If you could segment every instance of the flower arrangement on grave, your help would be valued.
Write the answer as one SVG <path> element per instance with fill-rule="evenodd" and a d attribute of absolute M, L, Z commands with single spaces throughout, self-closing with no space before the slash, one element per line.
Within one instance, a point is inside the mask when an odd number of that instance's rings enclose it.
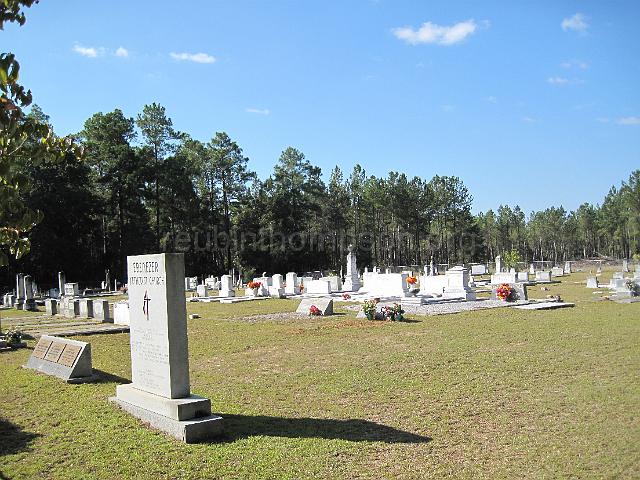
<path fill-rule="evenodd" d="M 407 279 L 407 283 L 412 286 L 414 286 L 417 282 L 417 277 L 413 276 L 409 276 Z"/>
<path fill-rule="evenodd" d="M 636 281 L 632 280 L 629 280 L 625 282 L 625 284 L 626 288 L 630 291 L 633 296 L 636 296 L 640 294 L 640 286 Z"/>
<path fill-rule="evenodd" d="M 500 300 L 504 301 L 508 301 L 512 299 L 513 292 L 513 288 L 508 284 L 505 283 L 498 286 L 496 290 L 496 295 Z"/>
<path fill-rule="evenodd" d="M 376 311 L 378 302 L 378 299 L 374 299 L 370 300 L 366 300 L 364 303 L 363 307 L 363 311 L 365 315 L 368 320 L 374 320 L 376 315 Z"/>
<path fill-rule="evenodd" d="M 249 289 L 256 290 L 262 286 L 261 282 L 251 281 L 247 285 Z"/>
<path fill-rule="evenodd" d="M 309 315 L 316 316 L 321 316 L 322 314 L 321 310 L 316 306 L 312 304 L 309 310 Z"/>
<path fill-rule="evenodd" d="M 5 340 L 10 347 L 14 347 L 20 345 L 22 341 L 24 335 L 22 331 L 18 330 L 9 330 L 4 334 Z"/>
<path fill-rule="evenodd" d="M 344 301 L 345 300 L 350 300 L 352 298 L 350 294 L 348 293 L 343 293 L 342 297 Z"/>
<path fill-rule="evenodd" d="M 401 304 L 396 303 L 392 306 L 384 306 L 384 316 L 392 321 L 402 321 L 404 317 L 402 315 L 406 312 L 402 309 Z"/>

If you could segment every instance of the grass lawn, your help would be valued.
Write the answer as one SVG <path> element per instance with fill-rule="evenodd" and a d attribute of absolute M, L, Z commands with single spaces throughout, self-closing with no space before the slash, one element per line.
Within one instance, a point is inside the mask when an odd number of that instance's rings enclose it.
<path fill-rule="evenodd" d="M 640 303 L 623 305 L 601 300 L 583 285 L 586 275 L 578 272 L 541 291 L 540 286 L 529 288 L 531 298 L 557 294 L 578 304 L 575 308 L 538 312 L 504 308 L 431 317 L 413 317 L 411 322 L 401 323 L 361 321 L 338 304 L 339 315 L 324 319 L 276 320 L 243 316 L 295 311 L 297 301 L 269 300 L 230 305 L 188 304 L 189 313 L 199 313 L 201 318 L 188 321 L 192 392 L 212 398 L 213 409 L 225 418 L 226 437 L 212 444 L 186 445 L 147 428 L 106 400 L 115 393 L 115 386 L 131 377 L 127 334 L 97 335 L 79 339 L 92 343 L 94 368 L 104 374 L 101 383 L 74 386 L 21 368 L 31 352 L 26 349 L 0 354 L 0 471 L 5 478 L 142 478 L 159 479 L 260 478 L 500 478 L 640 478 Z"/>

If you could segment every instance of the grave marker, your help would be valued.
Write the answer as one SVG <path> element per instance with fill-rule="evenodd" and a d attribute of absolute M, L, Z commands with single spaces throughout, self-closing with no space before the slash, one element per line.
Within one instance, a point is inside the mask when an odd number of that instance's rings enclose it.
<path fill-rule="evenodd" d="M 91 358 L 91 347 L 89 343 L 47 335 L 43 335 L 36 345 L 25 367 L 31 369 L 60 378 L 69 383 L 83 383 L 93 381 L 96 377 L 93 373 Z"/>
<path fill-rule="evenodd" d="M 302 300 L 297 308 L 296 313 L 309 315 L 310 310 L 311 306 L 316 306 L 321 312 L 322 316 L 333 315 L 333 299 L 321 298 L 308 298 Z"/>
<path fill-rule="evenodd" d="M 188 354 L 186 301 L 184 289 L 184 254 L 154 254 L 128 257 L 128 288 L 130 315 L 130 332 L 132 383 L 118 386 L 115 397 L 110 398 L 126 411 L 157 428 L 187 443 L 192 443 L 219 435 L 222 431 L 222 418 L 211 414 L 210 400 L 190 393 Z"/>

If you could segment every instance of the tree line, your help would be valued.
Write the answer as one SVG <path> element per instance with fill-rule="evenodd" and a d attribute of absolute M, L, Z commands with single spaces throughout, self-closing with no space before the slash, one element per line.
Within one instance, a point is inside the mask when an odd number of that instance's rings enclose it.
<path fill-rule="evenodd" d="M 334 166 L 325 184 L 321 172 L 295 147 L 284 148 L 269 177 L 261 180 L 249 167 L 249 161 L 238 144 L 224 132 L 218 132 L 206 144 L 176 130 L 164 107 L 154 103 L 147 106 L 133 119 L 120 110 L 92 115 L 72 140 L 84 150 L 82 162 L 70 153 L 60 162 L 31 162 L 25 157 L 14 166 L 26 186 L 19 191 L 25 206 L 40 216 L 30 233 L 31 253 L 19 260 L 12 258 L 2 282 L 10 286 L 15 271 L 29 272 L 43 283 L 54 283 L 56 271 L 65 270 L 68 279 L 96 283 L 108 268 L 113 278 L 126 279 L 126 255 L 166 251 L 184 251 L 188 275 L 223 274 L 233 269 L 247 278 L 255 274 L 292 271 L 341 270 L 349 243 L 356 246 L 359 266 L 425 265 L 433 258 L 436 263 L 487 262 L 499 254 L 516 250 L 525 262 L 536 260 L 554 261 L 602 256 L 629 257 L 640 251 L 640 170 L 636 170 L 618 187 L 612 187 L 600 205 L 583 204 L 574 212 L 556 206 L 527 215 L 517 206 L 501 205 L 497 211 L 472 214 L 472 196 L 459 177 L 436 176 L 428 180 L 392 171 L 385 177 L 370 176 L 360 164 L 347 173 Z M 49 118 L 35 105 L 25 118 L 39 124 L 49 124 Z"/>

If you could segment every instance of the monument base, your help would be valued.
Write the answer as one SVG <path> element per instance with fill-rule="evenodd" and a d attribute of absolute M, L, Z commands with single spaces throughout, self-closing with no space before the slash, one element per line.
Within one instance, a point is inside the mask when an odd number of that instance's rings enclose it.
<path fill-rule="evenodd" d="M 116 396 L 108 398 L 121 408 L 150 426 L 166 433 L 185 443 L 196 443 L 220 436 L 223 432 L 223 418 L 211 414 L 210 403 L 209 399 L 195 395 L 179 399 L 171 399 L 152 394 L 138 389 L 131 384 L 117 386 Z"/>

